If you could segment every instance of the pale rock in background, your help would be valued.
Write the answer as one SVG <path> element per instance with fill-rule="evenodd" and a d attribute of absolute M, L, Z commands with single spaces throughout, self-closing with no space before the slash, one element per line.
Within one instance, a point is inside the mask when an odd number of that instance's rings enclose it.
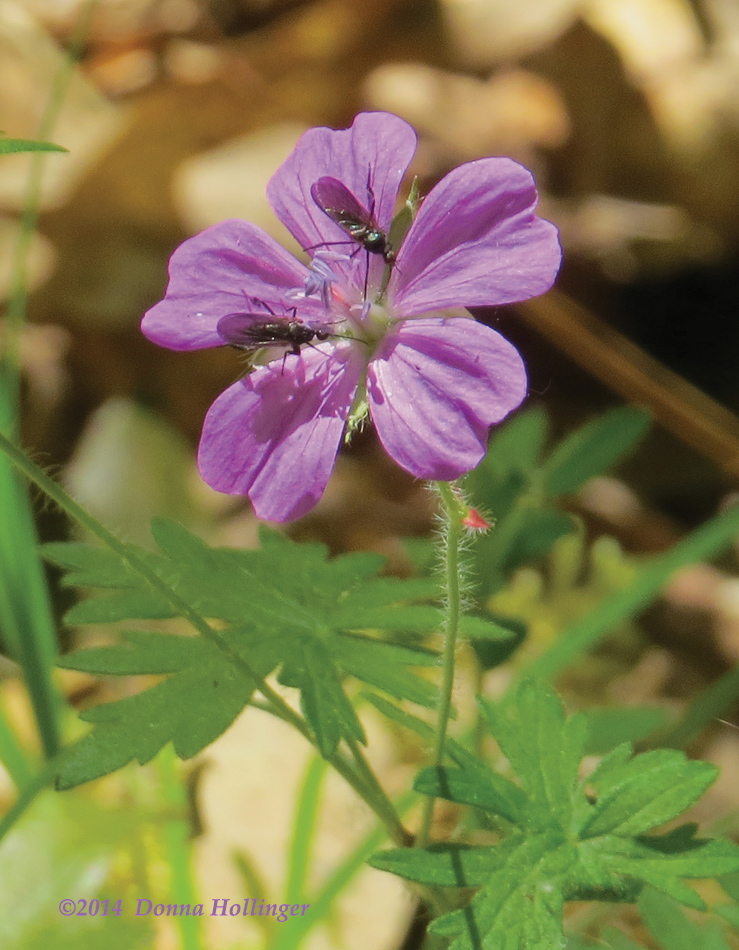
<path fill-rule="evenodd" d="M 575 22 L 582 4 L 582 0 L 472 0 L 440 0 L 441 14 L 459 61 L 466 66 L 482 67 L 499 62 L 509 62 L 552 43 Z"/>
<path fill-rule="evenodd" d="M 226 219 L 240 218 L 258 225 L 295 253 L 301 249 L 275 216 L 266 197 L 266 185 L 278 166 L 288 157 L 305 127 L 296 123 L 282 123 L 230 141 L 225 144 L 184 161 L 175 172 L 172 185 L 175 205 L 185 226 L 192 234 Z"/>
<path fill-rule="evenodd" d="M 89 418 L 74 453 L 63 474 L 63 483 L 73 496 L 104 524 L 129 542 L 151 546 L 150 518 L 164 515 L 191 526 L 193 509 L 188 487 L 188 473 L 193 464 L 193 455 L 183 438 L 162 419 L 127 398 L 117 397 L 106 401 Z"/>

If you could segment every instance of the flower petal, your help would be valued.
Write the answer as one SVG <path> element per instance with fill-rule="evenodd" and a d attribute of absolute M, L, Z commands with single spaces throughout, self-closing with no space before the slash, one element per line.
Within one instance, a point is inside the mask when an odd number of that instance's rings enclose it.
<path fill-rule="evenodd" d="M 258 517 L 269 520 L 286 521 L 305 515 L 317 502 L 323 493 L 332 470 L 362 366 L 362 356 L 353 346 L 325 344 L 265 365 L 230 387 L 213 403 L 205 419 L 198 455 L 198 464 L 202 478 L 216 490 L 230 494 L 248 494 Z"/>
<path fill-rule="evenodd" d="M 186 241 L 175 250 L 169 264 L 170 279 L 165 298 L 146 313 L 141 324 L 142 331 L 151 341 L 174 350 L 188 350 L 225 345 L 217 330 L 217 323 L 226 315 L 266 309 L 255 305 L 255 300 L 265 302 L 278 314 L 292 311 L 293 305 L 299 306 L 302 316 L 308 319 L 322 317 L 323 309 L 319 301 L 309 300 L 284 301 L 285 292 L 303 286 L 308 269 L 258 227 L 236 218 L 213 226 Z"/>
<path fill-rule="evenodd" d="M 407 317 L 450 306 L 466 307 L 504 304 L 527 299 L 545 292 L 553 284 L 561 262 L 561 251 L 555 226 L 535 216 L 534 211 L 538 198 L 531 172 L 507 158 L 485 158 L 454 168 L 427 196 L 399 252 L 390 291 L 395 308 Z"/>
<path fill-rule="evenodd" d="M 292 153 L 273 176 L 267 187 L 268 198 L 277 216 L 305 249 L 330 242 L 347 242 L 347 254 L 352 251 L 352 242 L 344 230 L 321 209 L 311 195 L 311 188 L 320 178 L 333 177 L 346 187 L 368 212 L 373 212 L 375 220 L 384 231 L 389 230 L 400 185 L 415 152 L 417 137 L 412 127 L 397 116 L 382 111 L 358 114 L 351 128 L 338 130 L 323 127 L 311 128 L 301 137 Z"/>
<path fill-rule="evenodd" d="M 525 367 L 515 347 L 495 331 L 469 318 L 439 319 L 408 320 L 386 336 L 368 368 L 368 393 L 371 415 L 381 442 L 388 453 L 398 464 L 416 477 L 437 480 L 452 480 L 475 467 L 485 454 L 489 426 L 500 421 L 524 400 L 527 386 Z"/>

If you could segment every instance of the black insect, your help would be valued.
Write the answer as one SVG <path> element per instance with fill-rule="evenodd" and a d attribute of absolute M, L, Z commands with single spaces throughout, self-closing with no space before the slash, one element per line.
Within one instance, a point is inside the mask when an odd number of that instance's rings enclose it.
<path fill-rule="evenodd" d="M 310 327 L 304 324 L 294 316 L 288 317 L 281 317 L 270 314 L 271 319 L 256 319 L 267 315 L 250 313 L 235 313 L 224 317 L 218 322 L 217 331 L 224 341 L 235 348 L 251 351 L 271 346 L 288 346 L 287 352 L 298 356 L 302 346 L 312 344 L 314 340 L 324 341 L 330 338 L 331 334 L 328 330 Z"/>
<path fill-rule="evenodd" d="M 374 216 L 374 197 L 368 184 L 371 201 L 371 208 L 367 210 L 343 183 L 332 177 L 322 177 L 311 186 L 311 195 L 316 204 L 340 227 L 345 231 L 351 240 L 369 253 L 381 256 L 387 265 L 392 265 L 395 261 L 396 255 L 389 242 L 388 236 L 379 226 Z M 348 242 L 327 242 L 327 244 L 339 244 Z"/>

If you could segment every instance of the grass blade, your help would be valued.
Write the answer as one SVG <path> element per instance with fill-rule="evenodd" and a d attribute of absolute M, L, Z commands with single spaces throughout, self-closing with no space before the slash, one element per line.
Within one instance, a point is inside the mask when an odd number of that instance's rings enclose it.
<path fill-rule="evenodd" d="M 178 771 L 177 761 L 172 746 L 168 744 L 157 757 L 157 767 L 162 795 L 169 810 L 178 815 L 164 822 L 162 830 L 170 869 L 170 896 L 175 905 L 195 905 L 197 900 L 192 873 L 192 858 L 189 840 L 190 830 L 188 821 L 179 815 L 186 814 L 187 800 Z M 181 950 L 201 950 L 200 917 L 188 914 L 176 917 L 181 939 Z"/>
<path fill-rule="evenodd" d="M 300 900 L 304 892 L 312 843 L 316 824 L 321 787 L 327 766 L 323 759 L 317 757 L 312 759 L 307 769 L 295 817 L 293 836 L 290 850 L 285 901 L 292 905 Z"/>

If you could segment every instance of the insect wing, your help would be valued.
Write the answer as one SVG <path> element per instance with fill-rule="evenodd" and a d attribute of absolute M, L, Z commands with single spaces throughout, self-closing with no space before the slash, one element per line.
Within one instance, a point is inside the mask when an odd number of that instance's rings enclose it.
<path fill-rule="evenodd" d="M 344 228 L 348 225 L 362 226 L 366 228 L 372 228 L 377 227 L 369 212 L 343 183 L 332 177 L 322 177 L 311 186 L 311 195 L 316 203 L 331 219 Z"/>
<path fill-rule="evenodd" d="M 217 332 L 226 344 L 245 349 L 257 349 L 265 346 L 275 341 L 275 334 L 272 330 L 275 321 L 264 321 L 264 314 L 240 313 L 233 313 L 222 318 L 217 325 Z"/>

